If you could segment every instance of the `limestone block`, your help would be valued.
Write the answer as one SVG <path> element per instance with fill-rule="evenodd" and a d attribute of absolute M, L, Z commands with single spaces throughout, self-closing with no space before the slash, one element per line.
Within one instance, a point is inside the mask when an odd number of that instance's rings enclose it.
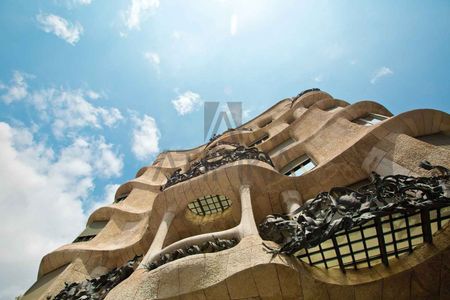
<path fill-rule="evenodd" d="M 411 280 L 411 297 L 414 299 L 438 299 L 440 291 L 440 280 L 441 262 L 442 255 L 437 255 L 413 268 Z"/>
<path fill-rule="evenodd" d="M 231 299 L 239 299 L 253 297 L 258 297 L 258 292 L 251 270 L 246 270 L 242 271 L 231 276 L 226 279 L 226 283 Z"/>
<path fill-rule="evenodd" d="M 293 269 L 277 264 L 276 266 L 276 270 L 278 274 L 279 284 L 281 291 L 283 299 L 303 299 L 302 288 L 299 276 L 297 272 Z"/>
<path fill-rule="evenodd" d="M 383 279 L 382 285 L 383 289 L 382 299 L 391 300 L 389 299 L 396 300 L 411 299 L 411 293 L 410 289 L 411 279 L 411 271 L 404 271 L 399 273 Z"/>
<path fill-rule="evenodd" d="M 355 296 L 355 300 L 378 300 L 382 299 L 382 288 L 383 288 L 381 279 L 380 281 L 375 281 L 371 283 L 367 283 L 362 285 L 359 285 L 355 286 L 354 290 Z"/>
<path fill-rule="evenodd" d="M 275 265 L 268 264 L 266 265 L 258 265 L 252 268 L 251 272 L 255 281 L 259 296 L 264 299 L 280 299 L 282 296 L 281 290 L 279 284 L 277 270 Z"/>
<path fill-rule="evenodd" d="M 205 293 L 207 299 L 210 300 L 223 299 L 225 300 L 230 299 L 230 296 L 225 282 L 220 282 L 222 283 L 217 284 L 206 289 L 205 289 L 204 293 Z"/>
<path fill-rule="evenodd" d="M 189 257 L 181 259 L 178 263 L 179 288 L 181 294 L 187 294 L 198 290 L 200 286 L 203 286 L 203 282 L 205 274 L 205 262 L 204 255 L 196 255 L 195 257 L 189 258 Z"/>

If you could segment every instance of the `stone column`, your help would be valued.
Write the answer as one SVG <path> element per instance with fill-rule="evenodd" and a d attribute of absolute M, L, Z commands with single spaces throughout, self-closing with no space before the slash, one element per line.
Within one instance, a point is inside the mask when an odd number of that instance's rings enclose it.
<path fill-rule="evenodd" d="M 285 213 L 291 213 L 300 207 L 301 197 L 298 191 L 294 190 L 286 190 L 281 193 L 283 205 L 283 209 Z"/>
<path fill-rule="evenodd" d="M 139 268 L 142 268 L 144 264 L 151 260 L 153 256 L 161 251 L 171 223 L 175 215 L 175 213 L 170 211 L 167 211 L 164 215 L 156 233 L 151 245 L 145 256 L 142 261 L 141 266 L 140 264 Z"/>
<path fill-rule="evenodd" d="M 259 235 L 257 227 L 255 221 L 252 207 L 250 191 L 250 187 L 247 185 L 245 185 L 240 187 L 241 211 L 241 221 L 239 225 L 239 232 L 241 239 L 246 236 L 253 235 Z"/>

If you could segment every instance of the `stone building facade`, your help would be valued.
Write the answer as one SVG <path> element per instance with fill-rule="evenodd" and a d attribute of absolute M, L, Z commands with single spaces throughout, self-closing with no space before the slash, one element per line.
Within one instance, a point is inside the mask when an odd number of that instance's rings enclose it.
<path fill-rule="evenodd" d="M 293 216 L 318 195 L 335 187 L 349 187 L 355 190 L 368 183 L 372 172 L 378 173 L 381 177 L 396 174 L 417 178 L 434 176 L 433 171 L 419 167 L 421 161 L 450 168 L 450 115 L 444 112 L 428 109 L 414 110 L 394 116 L 384 107 L 376 102 L 362 101 L 351 105 L 315 88 L 294 97 L 282 100 L 246 124 L 217 136 L 208 143 L 189 150 L 162 152 L 152 164 L 139 170 L 135 178 L 120 186 L 112 203 L 93 212 L 84 231 L 72 243 L 61 247 L 42 258 L 36 283 L 23 295 L 24 299 L 197 299 L 450 299 L 450 229 L 447 223 L 450 213 L 445 203 L 431 208 L 388 213 L 363 223 L 336 229 L 331 238 L 297 249 L 293 254 L 277 253 L 281 243 L 263 240 L 260 225 L 270 216 L 283 216 L 287 220 L 298 222 Z M 448 198 L 448 181 L 440 177 L 438 193 Z"/>

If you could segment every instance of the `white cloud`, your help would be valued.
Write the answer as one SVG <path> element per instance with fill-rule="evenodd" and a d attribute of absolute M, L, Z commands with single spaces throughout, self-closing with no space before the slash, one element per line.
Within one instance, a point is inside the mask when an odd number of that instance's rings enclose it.
<path fill-rule="evenodd" d="M 132 119 L 135 126 L 133 130 L 132 143 L 132 151 L 139 160 L 144 160 L 148 159 L 152 155 L 159 153 L 159 143 L 160 133 L 156 123 L 155 119 L 145 114 L 142 119 L 141 119 L 136 116 L 132 116 Z"/>
<path fill-rule="evenodd" d="M 116 108 L 107 108 L 95 106 L 89 102 L 86 98 L 95 98 L 99 95 L 92 91 L 84 91 L 80 89 L 76 90 L 70 90 L 50 88 L 51 89 L 44 89 L 34 92 L 31 97 L 34 105 L 41 113 L 41 117 L 52 120 L 52 130 L 56 137 L 61 137 L 65 134 L 67 130 L 75 130 L 87 127 L 101 128 L 104 125 L 111 127 L 123 118 L 121 112 Z"/>
<path fill-rule="evenodd" d="M 232 36 L 236 35 L 238 27 L 238 18 L 237 14 L 232 14 L 231 18 L 230 19 L 230 32 L 231 36 Z"/>
<path fill-rule="evenodd" d="M 90 0 L 72 0 L 73 3 L 83 5 L 87 5 L 91 4 L 92 1 Z"/>
<path fill-rule="evenodd" d="M 250 115 L 252 111 L 251 109 L 246 109 L 244 110 L 243 111 L 243 119 L 245 120 L 249 120 L 250 116 Z"/>
<path fill-rule="evenodd" d="M 140 29 L 140 24 L 142 20 L 146 18 L 158 8 L 160 4 L 159 0 L 132 0 L 130 5 L 127 10 L 123 14 L 124 20 L 126 25 L 128 29 Z"/>
<path fill-rule="evenodd" d="M 160 56 L 155 52 L 145 52 L 144 54 L 144 58 L 154 67 L 158 74 L 159 74 L 160 70 L 159 68 L 160 62 Z"/>
<path fill-rule="evenodd" d="M 75 45 L 79 41 L 80 37 L 83 32 L 83 28 L 81 24 L 77 22 L 74 25 L 65 19 L 59 16 L 51 14 L 45 14 L 41 13 L 35 17 L 39 23 L 41 27 L 45 32 L 54 34 L 58 37 L 64 40 L 71 45 Z"/>
<path fill-rule="evenodd" d="M 90 98 L 91 99 L 95 100 L 101 98 L 101 95 L 98 93 L 92 90 L 88 90 L 87 92 L 86 90 L 86 96 Z"/>
<path fill-rule="evenodd" d="M 1 96 L 2 100 L 7 104 L 12 102 L 21 100 L 28 95 L 28 86 L 26 81 L 26 77 L 31 77 L 31 76 L 18 71 L 13 71 L 13 77 L 10 81 L 10 85 L 0 84 L 0 90 L 6 89 L 6 93 Z"/>
<path fill-rule="evenodd" d="M 313 78 L 313 80 L 318 83 L 319 83 L 323 81 L 323 75 L 321 74 L 318 75 Z"/>
<path fill-rule="evenodd" d="M 182 33 L 180 31 L 174 30 L 172 33 L 172 38 L 176 40 L 180 40 L 182 37 Z"/>
<path fill-rule="evenodd" d="M 192 112 L 200 106 L 202 102 L 201 101 L 200 95 L 191 91 L 187 91 L 179 96 L 171 102 L 179 115 L 185 115 Z"/>
<path fill-rule="evenodd" d="M 383 77 L 394 74 L 394 72 L 389 68 L 385 66 L 384 66 L 376 70 L 376 71 L 373 76 L 371 80 L 370 81 L 371 84 L 375 84 L 377 80 Z"/>
<path fill-rule="evenodd" d="M 55 0 L 55 2 L 59 3 L 66 6 L 69 9 L 76 8 L 74 7 L 81 6 L 87 6 L 91 4 L 92 2 L 92 0 Z"/>
<path fill-rule="evenodd" d="M 119 184 L 109 184 L 104 187 L 104 193 L 102 199 L 99 200 L 101 201 L 96 201 L 91 207 L 87 215 L 89 215 L 97 209 L 101 207 L 107 206 L 113 203 L 114 201 L 115 194 L 117 190 L 120 186 Z"/>
<path fill-rule="evenodd" d="M 37 142 L 34 133 L 26 128 L 15 128 L 4 122 L 0 122 L 0 179 L 0 218 L 2 222 L 0 229 L 0 268 L 6 272 L 0 272 L 0 299 L 12 299 L 26 290 L 34 281 L 41 258 L 47 253 L 64 244 L 71 242 L 83 228 L 87 218 L 82 209 L 82 202 L 88 199 L 94 186 L 94 177 L 107 177 L 120 175 L 122 165 L 121 158 L 114 154 L 112 146 L 106 143 L 103 138 L 76 138 L 67 146 L 56 152 L 42 142 Z"/>
<path fill-rule="evenodd" d="M 158 54 L 154 52 L 147 52 L 143 54 L 146 60 L 148 60 L 151 64 L 155 65 L 159 65 L 160 63 L 160 58 Z"/>

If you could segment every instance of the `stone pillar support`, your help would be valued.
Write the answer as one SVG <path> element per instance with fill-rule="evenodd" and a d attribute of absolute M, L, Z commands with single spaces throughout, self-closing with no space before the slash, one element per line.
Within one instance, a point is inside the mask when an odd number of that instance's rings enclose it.
<path fill-rule="evenodd" d="M 250 191 L 250 187 L 248 185 L 244 185 L 240 187 L 241 212 L 241 221 L 239 225 L 239 234 L 241 239 L 246 236 L 253 235 L 259 235 L 257 227 L 255 221 L 252 206 Z"/>
<path fill-rule="evenodd" d="M 301 201 L 301 197 L 299 192 L 295 190 L 286 190 L 281 193 L 282 201 L 283 205 L 283 209 L 285 213 L 292 213 L 302 205 L 300 205 Z"/>
<path fill-rule="evenodd" d="M 139 268 L 143 267 L 144 263 L 152 260 L 154 256 L 161 252 L 164 242 L 171 224 L 173 219 L 175 215 L 175 213 L 170 211 L 167 211 L 164 215 L 156 233 L 151 245 L 147 253 L 143 259 L 141 264 Z"/>

